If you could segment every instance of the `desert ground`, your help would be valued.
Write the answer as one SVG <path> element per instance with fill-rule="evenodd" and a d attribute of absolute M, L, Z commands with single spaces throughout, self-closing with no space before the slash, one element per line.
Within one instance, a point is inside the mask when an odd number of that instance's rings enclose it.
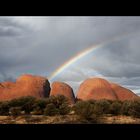
<path fill-rule="evenodd" d="M 16 117 L 8 116 L 0 116 L 0 124 L 89 124 L 87 123 L 91 124 L 91 122 L 84 120 L 79 119 L 77 115 L 67 115 L 51 116 L 35 115 L 28 115 L 24 116 L 20 116 Z M 123 116 L 121 115 L 117 116 L 107 115 L 102 117 L 101 116 L 99 124 L 140 124 L 140 120 L 139 118 L 135 118 L 130 116 Z"/>

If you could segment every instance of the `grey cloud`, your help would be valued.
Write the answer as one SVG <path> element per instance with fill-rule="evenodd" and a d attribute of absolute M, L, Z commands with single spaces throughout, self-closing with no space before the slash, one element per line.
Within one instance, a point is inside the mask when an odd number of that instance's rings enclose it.
<path fill-rule="evenodd" d="M 28 32 L 31 31 L 31 27 L 30 29 L 27 25 L 26 27 L 22 24 L 20 24 L 16 22 L 12 19 L 12 17 L 7 18 L 9 17 L 0 17 L 0 37 L 10 37 L 19 36 L 25 34 L 26 32 L 30 33 Z"/>
<path fill-rule="evenodd" d="M 132 80 L 132 79 L 140 76 L 140 62 L 139 64 L 140 56 L 139 58 L 140 46 L 139 48 L 140 40 L 139 36 L 140 28 L 140 17 L 35 17 L 25 18 L 12 17 L 2 18 L 1 16 L 0 21 L 0 70 L 1 76 L 4 70 L 4 75 L 5 79 L 9 79 L 6 77 L 15 77 L 23 73 L 30 73 L 43 75 L 48 76 L 60 66 L 81 51 L 91 45 L 104 42 L 104 41 L 109 40 L 117 36 L 120 37 L 124 34 L 129 34 L 133 33 L 137 35 L 130 35 L 130 36 L 108 44 L 104 47 L 96 51 L 90 56 L 86 56 L 85 60 L 79 62 L 78 67 L 82 69 L 82 72 L 71 68 L 71 73 L 69 72 L 63 73 L 63 77 L 57 77 L 61 80 L 65 80 L 70 81 L 71 84 L 77 83 L 90 76 L 90 74 L 94 76 L 96 70 L 101 76 L 114 78 L 114 81 L 130 86 L 133 82 L 133 86 L 138 86 L 140 80 Z M 121 78 L 123 77 L 127 78 L 126 82 Z M 97 59 L 93 59 L 94 56 Z"/>

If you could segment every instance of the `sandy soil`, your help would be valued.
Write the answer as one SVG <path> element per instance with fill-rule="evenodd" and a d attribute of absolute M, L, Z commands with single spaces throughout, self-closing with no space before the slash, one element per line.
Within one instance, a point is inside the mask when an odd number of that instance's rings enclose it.
<path fill-rule="evenodd" d="M 0 124 L 76 124 L 89 123 L 91 122 L 82 121 L 78 119 L 78 116 L 74 115 L 57 116 L 51 116 L 53 117 L 48 116 L 44 116 L 40 115 L 40 116 L 35 115 L 29 116 L 20 116 L 16 117 L 8 116 L 0 116 Z M 100 123 L 103 124 L 140 124 L 140 119 L 138 118 L 133 118 L 129 116 L 105 116 L 100 118 Z"/>

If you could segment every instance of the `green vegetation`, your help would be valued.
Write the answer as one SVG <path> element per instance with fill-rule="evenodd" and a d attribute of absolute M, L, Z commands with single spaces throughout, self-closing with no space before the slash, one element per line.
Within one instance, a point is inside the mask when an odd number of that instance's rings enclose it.
<path fill-rule="evenodd" d="M 5 116 L 9 115 L 9 109 L 10 107 L 8 102 L 1 102 L 0 105 L 0 114 L 1 116 Z"/>
<path fill-rule="evenodd" d="M 107 100 L 98 100 L 100 101 L 96 101 L 94 107 L 94 113 L 100 115 L 105 114 L 109 114 L 110 113 L 110 109 L 111 103 Z"/>
<path fill-rule="evenodd" d="M 113 102 L 110 106 L 110 113 L 116 115 L 120 115 L 121 114 L 122 102 L 120 101 L 113 101 Z"/>
<path fill-rule="evenodd" d="M 70 107 L 68 101 L 69 100 L 65 97 L 61 95 L 57 95 L 59 96 L 51 96 L 51 97 L 47 99 L 47 102 L 46 107 L 44 111 L 44 114 L 49 116 L 56 115 L 65 115 L 69 113 L 70 111 Z"/>
<path fill-rule="evenodd" d="M 37 99 L 33 97 L 24 97 L 17 99 L 12 100 L 10 101 L 0 102 L 0 116 L 11 116 L 30 115 L 42 115 L 47 116 L 66 115 L 70 115 L 71 113 L 79 117 L 80 120 L 96 123 L 99 122 L 100 117 L 101 117 L 107 114 L 114 116 L 118 115 L 122 115 L 135 117 L 140 118 L 140 100 L 124 101 L 97 100 L 99 101 L 92 100 L 86 101 L 77 100 L 77 101 L 74 105 L 70 105 L 67 98 L 61 95 L 57 95 L 59 96 L 52 96 L 48 98 L 42 99 Z"/>
<path fill-rule="evenodd" d="M 44 115 L 48 116 L 52 116 L 59 115 L 59 111 L 57 107 L 56 109 L 56 106 L 52 103 L 51 103 L 47 105 L 44 111 Z"/>
<path fill-rule="evenodd" d="M 12 100 L 10 101 L 0 102 L 0 115 L 3 116 L 12 115 L 14 116 L 23 115 L 21 114 L 26 115 L 32 114 L 35 115 L 46 115 L 50 116 L 55 115 L 65 115 L 69 113 L 70 111 L 69 103 L 67 98 L 61 95 L 57 96 L 51 96 L 50 98 L 42 99 L 37 99 L 33 97 L 24 97 L 17 99 Z"/>
<path fill-rule="evenodd" d="M 11 107 L 9 110 L 9 114 L 16 117 L 17 116 L 21 115 L 21 107 Z"/>
<path fill-rule="evenodd" d="M 130 112 L 129 112 L 132 105 L 133 104 L 132 101 L 124 101 L 122 104 L 121 110 L 121 114 L 128 116 L 130 115 Z"/>
<path fill-rule="evenodd" d="M 74 110 L 76 115 L 78 115 L 83 119 L 87 119 L 88 120 L 92 119 L 92 116 L 94 112 L 94 108 L 93 110 L 94 106 L 94 105 L 87 101 L 80 101 L 78 102 L 77 102 L 73 108 Z"/>
<path fill-rule="evenodd" d="M 128 115 L 135 117 L 140 118 L 140 100 L 135 100 L 133 101 L 132 101 L 128 111 Z"/>

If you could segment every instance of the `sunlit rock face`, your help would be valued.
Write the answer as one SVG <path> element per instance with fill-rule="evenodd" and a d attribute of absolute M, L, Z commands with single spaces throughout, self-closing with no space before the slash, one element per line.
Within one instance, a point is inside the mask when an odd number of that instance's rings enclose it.
<path fill-rule="evenodd" d="M 75 103 L 75 97 L 73 91 L 73 90 L 68 84 L 61 82 L 53 82 L 51 86 L 51 89 L 50 96 L 53 96 L 62 95 L 68 98 L 68 99 L 71 104 Z"/>
<path fill-rule="evenodd" d="M 6 82 L 0 83 L 0 101 L 9 100 L 16 98 L 22 97 L 25 96 L 32 96 L 38 98 L 48 97 L 50 92 L 50 84 L 48 80 L 44 77 L 39 76 L 35 76 L 27 74 L 20 76 L 17 80 L 16 82 Z"/>
<path fill-rule="evenodd" d="M 78 91 L 77 94 L 77 99 L 86 100 L 92 100 L 90 99 L 99 100 L 103 99 L 114 100 L 129 100 L 139 97 L 131 91 L 127 89 L 116 84 L 112 84 L 107 81 L 107 80 L 100 78 L 92 78 L 85 80 L 80 86 Z"/>

